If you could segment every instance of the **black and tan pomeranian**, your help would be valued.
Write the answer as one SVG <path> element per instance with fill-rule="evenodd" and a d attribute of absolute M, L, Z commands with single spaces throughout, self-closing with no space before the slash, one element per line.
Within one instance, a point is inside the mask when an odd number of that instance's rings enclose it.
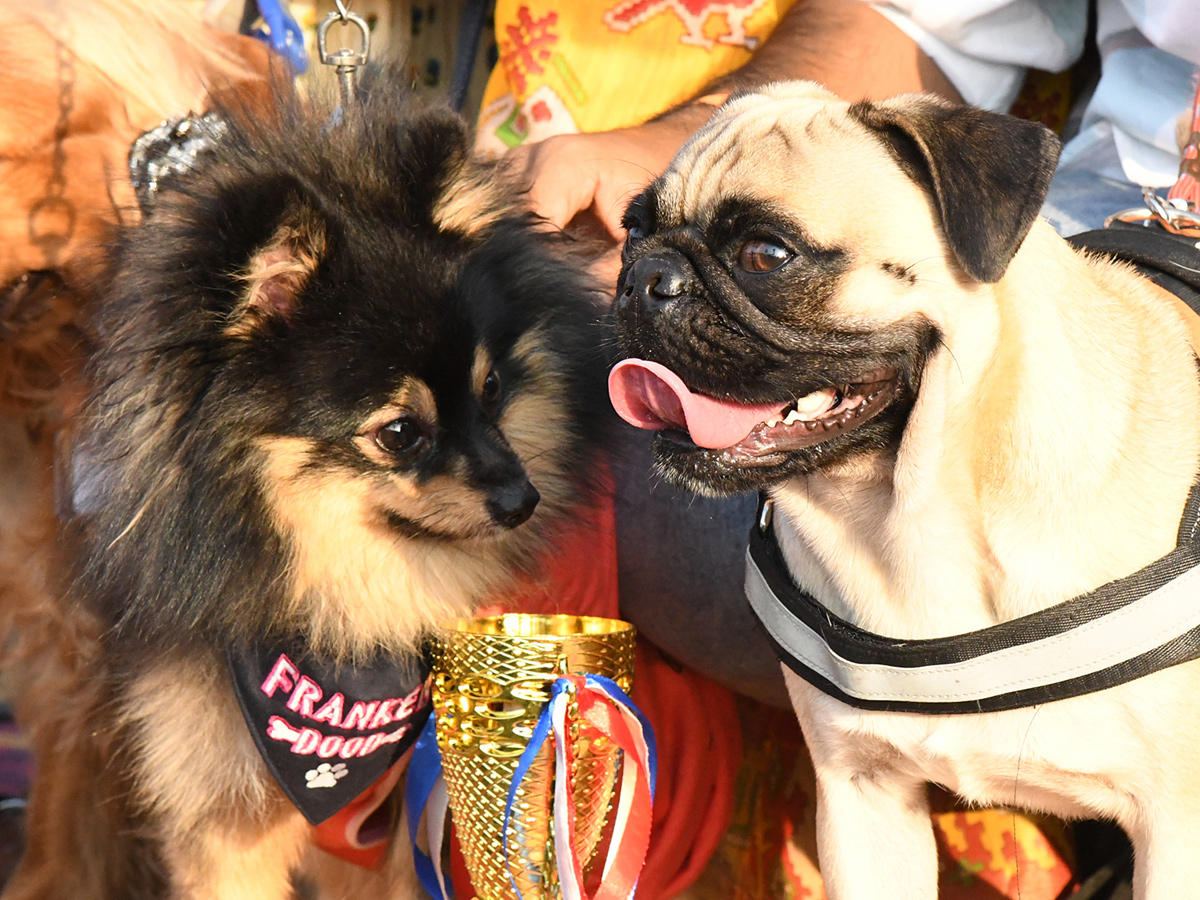
<path fill-rule="evenodd" d="M 563 243 L 519 210 L 498 172 L 470 158 L 468 131 L 453 113 L 417 108 L 393 72 L 366 73 L 357 106 L 339 119 L 282 89 L 271 110 L 225 111 L 226 131 L 187 173 L 161 183 L 151 216 L 123 236 L 98 318 L 90 396 L 75 437 L 67 602 L 102 624 L 92 704 L 79 723 L 103 743 L 103 771 L 38 770 L 30 815 L 31 853 L 7 896 L 48 895 L 47 871 L 89 865 L 104 852 L 76 853 L 64 836 L 91 818 L 111 830 L 112 815 L 51 801 L 54 779 L 105 781 L 123 827 L 100 837 L 146 857 L 97 872 L 90 889 L 96 896 L 271 899 L 293 896 L 309 862 L 312 827 L 384 777 L 416 737 L 424 712 L 419 646 L 431 625 L 464 613 L 536 566 L 582 496 L 608 414 L 594 289 Z M 414 884 L 399 861 L 385 896 L 409 896 Z M 348 875 L 332 896 L 355 893 Z"/>

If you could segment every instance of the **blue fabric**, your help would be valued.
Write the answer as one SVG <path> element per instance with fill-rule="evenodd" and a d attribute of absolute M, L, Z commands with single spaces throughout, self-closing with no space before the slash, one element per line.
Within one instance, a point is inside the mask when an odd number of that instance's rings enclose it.
<path fill-rule="evenodd" d="M 273 49 L 286 59 L 294 74 L 300 74 L 306 71 L 308 63 L 303 34 L 298 24 L 288 9 L 286 0 L 256 0 L 256 4 L 269 32 L 265 37 Z"/>
<path fill-rule="evenodd" d="M 1125 209 L 1144 206 L 1140 187 L 1108 178 L 1091 171 L 1077 169 L 1056 173 L 1040 214 L 1064 237 L 1102 228 L 1107 217 L 1114 213 Z"/>

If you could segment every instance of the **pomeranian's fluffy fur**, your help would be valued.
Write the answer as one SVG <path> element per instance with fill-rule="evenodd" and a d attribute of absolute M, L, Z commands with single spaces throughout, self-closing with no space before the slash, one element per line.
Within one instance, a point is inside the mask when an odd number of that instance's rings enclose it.
<path fill-rule="evenodd" d="M 468 611 L 536 566 L 576 503 L 590 488 L 591 457 L 606 419 L 603 344 L 588 281 L 560 241 L 515 208 L 513 195 L 493 170 L 473 160 L 463 122 L 448 112 L 416 109 L 394 73 L 373 69 L 364 82 L 359 105 L 334 126 L 329 105 L 302 103 L 284 86 L 267 112 L 224 110 L 230 131 L 193 171 L 165 185 L 147 222 L 124 233 L 95 320 L 96 347 L 73 453 L 63 619 L 103 634 L 75 720 L 94 739 L 39 767 L 33 795 L 30 854 L 6 896 L 58 896 L 45 877 L 52 868 L 97 866 L 85 896 L 291 897 L 298 883 L 324 885 L 321 895 L 409 896 L 413 888 L 406 848 L 398 841 L 381 876 L 353 873 L 308 850 L 309 826 L 272 781 L 243 722 L 224 662 L 227 648 L 299 637 L 311 651 L 340 664 L 377 654 L 412 655 L 430 625 Z M 75 844 L 100 850 L 72 858 L 55 849 L 54 835 L 90 828 Z M 73 784 L 91 778 L 86 808 L 53 787 L 66 768 Z"/>

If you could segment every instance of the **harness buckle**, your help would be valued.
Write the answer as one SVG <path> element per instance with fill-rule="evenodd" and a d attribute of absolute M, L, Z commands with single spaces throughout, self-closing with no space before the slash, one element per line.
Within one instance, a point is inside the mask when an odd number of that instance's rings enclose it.
<path fill-rule="evenodd" d="M 760 533 L 765 534 L 769 531 L 773 520 L 773 511 L 774 501 L 770 499 L 764 499 L 761 505 L 758 518 L 758 526 Z"/>

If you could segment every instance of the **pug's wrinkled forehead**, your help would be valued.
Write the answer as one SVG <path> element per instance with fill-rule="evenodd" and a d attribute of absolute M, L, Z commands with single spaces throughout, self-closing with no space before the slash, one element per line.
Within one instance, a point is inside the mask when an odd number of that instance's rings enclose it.
<path fill-rule="evenodd" d="M 847 103 L 813 82 L 778 82 L 731 96 L 681 149 L 666 172 L 630 204 L 630 217 L 639 227 L 659 233 L 685 227 L 702 236 L 715 220 L 735 214 L 738 206 L 752 206 L 790 222 L 818 247 L 870 251 L 870 255 L 920 258 L 945 252 L 967 277 L 983 282 L 998 281 L 1038 212 L 1056 162 L 1059 146 L 1056 136 L 1040 125 L 918 94 L 901 96 L 879 103 Z"/>
<path fill-rule="evenodd" d="M 860 256 L 867 251 L 914 259 L 941 254 L 928 201 L 920 187 L 902 172 L 878 138 L 850 114 L 851 106 L 813 82 L 781 82 L 732 96 L 679 152 L 667 171 L 630 208 L 630 219 L 640 220 L 646 231 L 665 236 L 680 229 L 711 244 L 728 230 L 785 225 L 788 234 L 817 250 L 834 250 Z M 915 227 L 899 230 L 884 226 L 884 220 L 908 222 Z M 868 204 L 875 209 L 868 217 L 862 213 Z"/>
<path fill-rule="evenodd" d="M 660 226 L 669 227 L 683 221 L 699 221 L 726 196 L 761 196 L 787 189 L 781 181 L 794 185 L 802 166 L 799 136 L 818 137 L 822 128 L 842 133 L 848 104 L 840 102 L 836 96 L 813 82 L 782 82 L 731 96 L 681 149 L 665 174 L 655 183 Z"/>

